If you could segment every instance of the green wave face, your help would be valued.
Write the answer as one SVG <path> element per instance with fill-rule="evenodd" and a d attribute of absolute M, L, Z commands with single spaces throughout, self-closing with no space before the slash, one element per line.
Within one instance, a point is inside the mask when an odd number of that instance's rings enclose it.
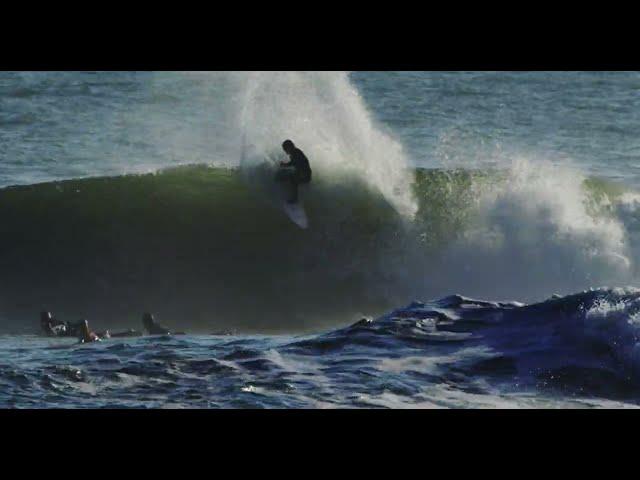
<path fill-rule="evenodd" d="M 21 325 L 35 323 L 40 309 L 53 310 L 62 318 L 88 318 L 99 325 L 138 326 L 143 311 L 154 311 L 165 323 L 207 331 L 223 328 L 258 331 L 306 330 L 340 316 L 343 321 L 370 308 L 384 309 L 392 300 L 375 296 L 368 287 L 377 273 L 374 259 L 386 240 L 381 233 L 400 221 L 393 209 L 364 186 L 353 184 L 324 185 L 320 178 L 302 193 L 311 228 L 301 230 L 285 216 L 278 193 L 272 189 L 270 172 L 253 172 L 249 176 L 233 169 L 188 166 L 147 175 L 84 179 L 8 188 L 0 191 L 0 310 L 5 319 L 20 319 Z"/>
<path fill-rule="evenodd" d="M 477 221 L 479 199 L 505 182 L 506 176 L 500 172 L 416 170 L 414 183 L 408 186 L 420 207 L 414 220 L 403 219 L 385 200 L 383 196 L 358 180 L 315 177 L 312 184 L 301 191 L 311 227 L 303 231 L 289 220 L 282 209 L 281 192 L 274 186 L 272 169 L 263 165 L 249 170 L 188 166 L 142 175 L 74 180 L 0 189 L 0 312 L 4 328 L 34 331 L 40 309 L 52 310 L 62 319 L 88 318 L 96 327 L 139 327 L 142 312 L 153 311 L 161 322 L 177 328 L 206 332 L 228 329 L 257 332 L 307 331 L 350 322 L 359 315 L 375 315 L 415 298 L 430 294 L 422 279 L 427 275 L 437 286 L 432 295 L 450 294 L 449 289 L 465 290 L 466 264 L 456 265 L 454 259 L 443 260 L 443 253 L 467 234 Z M 590 215 L 613 216 L 612 203 L 624 190 L 594 179 L 584 184 Z M 459 271 L 455 281 L 446 282 L 443 271 Z"/>

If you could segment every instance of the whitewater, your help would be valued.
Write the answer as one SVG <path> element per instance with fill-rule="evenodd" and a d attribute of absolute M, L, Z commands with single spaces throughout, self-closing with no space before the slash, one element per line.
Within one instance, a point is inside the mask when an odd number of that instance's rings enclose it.
<path fill-rule="evenodd" d="M 0 405 L 7 407 L 280 408 L 367 407 L 630 407 L 640 400 L 638 328 L 639 168 L 637 139 L 640 75 L 630 72 L 5 72 L 0 75 L 0 308 Z M 301 192 L 311 227 L 302 231 L 287 219 L 273 194 L 271 163 L 284 159 L 280 143 L 291 137 L 311 160 L 315 180 Z M 189 335 L 113 339 L 92 345 L 39 336 L 39 311 L 48 309 L 64 320 L 89 319 L 93 329 L 139 328 L 142 312 L 151 311 L 169 327 Z"/>

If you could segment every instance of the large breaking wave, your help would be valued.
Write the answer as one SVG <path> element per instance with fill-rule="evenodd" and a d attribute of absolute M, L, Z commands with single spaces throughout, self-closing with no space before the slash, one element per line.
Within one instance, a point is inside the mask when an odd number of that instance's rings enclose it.
<path fill-rule="evenodd" d="M 631 285 L 635 282 L 638 221 L 636 193 L 598 179 L 584 178 L 571 171 L 520 161 L 503 170 L 415 170 L 403 186 L 417 204 L 416 213 L 408 218 L 380 189 L 356 176 L 317 176 L 303 196 L 311 227 L 302 231 L 289 221 L 274 198 L 256 185 L 254 170 L 196 165 L 169 169 L 150 174 L 72 180 L 0 189 L 0 313 L 4 329 L 32 330 L 38 310 L 47 308 L 66 318 L 86 317 L 99 326 L 137 326 L 142 311 L 153 310 L 164 323 L 198 331 L 226 328 L 258 332 L 319 330 L 364 315 L 376 315 L 414 298 L 437 298 L 457 292 L 476 297 L 532 301 L 602 285 Z"/>

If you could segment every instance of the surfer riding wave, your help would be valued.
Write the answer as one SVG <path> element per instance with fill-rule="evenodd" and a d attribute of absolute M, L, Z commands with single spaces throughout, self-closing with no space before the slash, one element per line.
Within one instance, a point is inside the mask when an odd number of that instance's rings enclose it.
<path fill-rule="evenodd" d="M 290 184 L 290 193 L 287 202 L 294 205 L 298 200 L 298 185 L 303 184 L 310 183 L 312 174 L 309 162 L 304 153 L 298 148 L 294 144 L 291 140 L 285 140 L 282 145 L 283 150 L 286 152 L 290 159 L 290 162 L 280 162 L 280 169 L 276 174 L 276 181 Z"/>

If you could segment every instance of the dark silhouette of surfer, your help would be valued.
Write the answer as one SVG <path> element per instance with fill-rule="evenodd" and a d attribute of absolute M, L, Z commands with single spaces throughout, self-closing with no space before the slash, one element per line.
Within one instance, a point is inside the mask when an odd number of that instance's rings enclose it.
<path fill-rule="evenodd" d="M 40 315 L 40 321 L 41 327 L 44 333 L 49 336 L 63 336 L 66 332 L 66 326 L 63 322 L 53 318 L 52 313 L 43 311 Z"/>
<path fill-rule="evenodd" d="M 76 323 L 66 321 L 64 322 L 55 318 L 51 312 L 43 311 L 40 315 L 40 321 L 41 327 L 44 333 L 49 336 L 64 337 L 76 337 L 83 341 L 96 341 L 91 339 L 94 335 L 99 338 L 137 337 L 142 335 L 140 332 L 133 329 L 129 329 L 125 331 L 112 333 L 108 330 L 98 333 L 92 332 L 89 328 L 87 319 Z"/>
<path fill-rule="evenodd" d="M 291 204 L 297 203 L 298 199 L 298 185 L 309 183 L 311 180 L 312 173 L 308 159 L 302 151 L 293 144 L 292 140 L 285 140 L 282 145 L 283 150 L 286 152 L 290 159 L 290 162 L 280 162 L 281 169 L 276 173 L 276 180 L 284 183 L 288 183 L 290 187 L 290 194 L 287 201 Z"/>
<path fill-rule="evenodd" d="M 50 311 L 44 311 L 40 313 L 40 321 L 41 327 L 44 333 L 49 336 L 68 337 L 73 337 L 77 335 L 78 329 L 78 325 L 56 319 Z"/>
<path fill-rule="evenodd" d="M 88 320 L 84 319 L 77 323 L 65 322 L 58 320 L 48 311 L 43 311 L 40 315 L 40 319 L 41 327 L 44 333 L 49 336 L 66 337 L 76 337 L 83 343 L 98 341 L 102 339 L 129 337 L 137 337 L 143 335 L 139 330 L 129 329 L 124 331 L 112 333 L 108 330 L 100 332 L 95 332 L 90 329 Z M 169 329 L 157 323 L 151 313 L 144 313 L 142 321 L 145 330 L 152 335 L 185 335 L 185 332 L 173 332 Z"/>
<path fill-rule="evenodd" d="M 144 313 L 142 320 L 143 325 L 148 334 L 155 335 L 165 335 L 171 333 L 169 329 L 158 324 L 155 320 L 152 314 L 148 313 Z"/>
<path fill-rule="evenodd" d="M 88 343 L 102 340 L 100 336 L 91 330 L 89 328 L 88 321 L 85 319 L 80 322 L 79 333 L 79 341 L 82 343 Z M 103 334 L 103 338 L 109 338 L 108 331 L 106 335 Z"/>
<path fill-rule="evenodd" d="M 142 322 L 144 327 L 150 335 L 185 335 L 185 332 L 173 332 L 169 329 L 157 323 L 154 318 L 152 314 L 148 313 L 143 314 Z"/>

